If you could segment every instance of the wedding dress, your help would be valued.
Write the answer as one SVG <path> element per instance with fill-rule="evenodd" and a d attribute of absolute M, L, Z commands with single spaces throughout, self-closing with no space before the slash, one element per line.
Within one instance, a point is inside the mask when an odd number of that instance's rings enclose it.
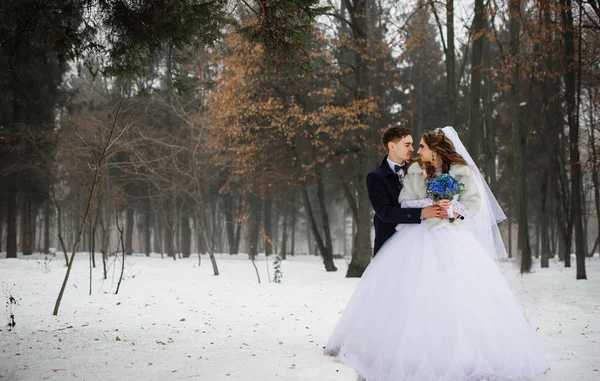
<path fill-rule="evenodd" d="M 325 348 L 325 352 L 356 370 L 359 376 L 370 381 L 509 381 L 534 378 L 548 370 L 548 365 L 540 338 L 527 320 L 519 303 L 514 297 L 489 248 L 469 228 L 469 222 L 486 207 L 481 207 L 485 194 L 474 179 L 469 166 L 454 166 L 450 172 L 460 181 L 470 184 L 454 203 L 456 211 L 467 216 L 465 221 L 429 219 L 420 224 L 399 226 L 398 230 L 383 246 L 366 269 Z M 426 199 L 424 176 L 418 164 L 413 164 L 408 171 L 400 197 L 404 207 L 426 206 L 432 202 Z"/>

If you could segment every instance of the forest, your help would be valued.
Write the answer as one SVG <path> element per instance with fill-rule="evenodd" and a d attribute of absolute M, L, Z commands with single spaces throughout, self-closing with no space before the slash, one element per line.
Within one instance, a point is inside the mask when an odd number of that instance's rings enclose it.
<path fill-rule="evenodd" d="M 94 267 L 105 265 L 109 255 L 154 254 L 173 259 L 207 255 L 215 275 L 220 272 L 215 253 L 255 257 L 261 252 L 284 260 L 290 255 L 320 255 L 326 271 L 335 271 L 334 257 L 348 260 L 347 277 L 361 277 L 372 256 L 372 212 L 364 179 L 385 155 L 380 137 L 389 126 L 411 127 L 416 145 L 422 132 L 447 125 L 455 126 L 509 219 L 500 225 L 510 255 L 519 259 L 521 273 L 530 272 L 534 256 L 547 268 L 555 257 L 561 266 L 576 266 L 576 278 L 586 279 L 585 260 L 600 249 L 600 0 L 365 1 L 265 0 L 230 2 L 221 0 L 123 1 L 95 0 L 25 0 L 0 3 L 0 250 L 9 258 L 36 253 L 52 253 L 70 262 L 78 251 L 88 253 Z"/>

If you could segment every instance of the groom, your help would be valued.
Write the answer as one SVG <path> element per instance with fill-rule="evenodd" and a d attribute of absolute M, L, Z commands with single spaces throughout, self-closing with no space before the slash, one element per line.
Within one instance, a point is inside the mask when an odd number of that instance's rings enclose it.
<path fill-rule="evenodd" d="M 388 239 L 395 233 L 397 224 L 420 223 L 422 219 L 444 216 L 443 210 L 437 206 L 432 206 L 424 208 L 401 208 L 398 199 L 403 183 L 403 178 L 411 163 L 410 159 L 414 151 L 412 135 L 412 130 L 398 126 L 387 129 L 383 136 L 383 143 L 388 153 L 383 160 L 381 165 L 369 173 L 366 180 L 369 198 L 375 212 L 374 221 L 375 232 L 374 257 Z"/>

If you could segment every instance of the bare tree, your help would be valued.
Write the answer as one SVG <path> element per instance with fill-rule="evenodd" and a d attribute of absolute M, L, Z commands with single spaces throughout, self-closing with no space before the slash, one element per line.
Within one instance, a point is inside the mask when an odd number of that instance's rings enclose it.
<path fill-rule="evenodd" d="M 567 117 L 569 128 L 569 145 L 571 176 L 571 187 L 572 191 L 571 204 L 571 210 L 575 234 L 576 253 L 577 263 L 577 279 L 586 279 L 585 262 L 586 252 L 585 235 L 582 218 L 582 176 L 579 146 L 579 120 L 578 103 L 576 99 L 578 90 L 576 88 L 576 70 L 579 65 L 575 51 L 575 32 L 573 23 L 572 6 L 571 0 L 560 0 L 561 8 L 562 27 L 564 35 L 565 51 L 565 74 L 564 78 L 565 82 L 565 96 Z"/>
<path fill-rule="evenodd" d="M 485 32 L 485 17 L 484 0 L 475 0 L 475 12 L 471 39 L 472 43 L 471 85 L 470 102 L 469 135 L 469 145 L 470 153 L 475 160 L 479 159 L 482 133 L 482 127 L 480 115 L 481 113 L 480 107 L 481 93 L 482 69 L 482 60 L 484 45 L 486 39 Z"/>
<path fill-rule="evenodd" d="M 509 5 L 510 29 L 510 56 L 512 68 L 511 99 L 510 101 L 512 130 L 513 132 L 515 187 L 517 201 L 518 225 L 518 248 L 521 258 L 521 273 L 528 273 L 531 269 L 531 251 L 529 239 L 529 232 L 526 195 L 526 180 L 524 164 L 524 155 L 526 142 L 526 138 L 520 117 L 520 102 L 519 98 L 521 70 L 520 61 L 520 12 L 521 0 L 510 0 Z"/>
<path fill-rule="evenodd" d="M 456 125 L 456 92 L 457 88 L 456 81 L 456 67 L 455 44 L 454 19 L 454 0 L 445 0 L 446 18 L 446 38 L 444 39 L 442 23 L 437 11 L 435 1 L 429 1 L 438 26 L 446 59 L 445 64 L 447 85 L 446 89 L 447 97 L 447 108 L 448 122 L 452 125 Z"/>
<path fill-rule="evenodd" d="M 57 315 L 59 310 L 60 304 L 69 279 L 69 277 L 74 261 L 78 245 L 80 241 L 92 205 L 94 200 L 98 183 L 98 177 L 107 157 L 111 154 L 111 149 L 114 144 L 122 135 L 127 127 L 127 126 L 122 127 L 121 131 L 117 131 L 117 120 L 122 107 L 123 98 L 121 98 L 114 115 L 112 125 L 108 131 L 108 135 L 103 142 L 101 153 L 97 158 L 96 162 L 92 168 L 93 173 L 93 178 L 86 207 L 73 247 L 66 274 L 54 307 L 53 315 Z"/>

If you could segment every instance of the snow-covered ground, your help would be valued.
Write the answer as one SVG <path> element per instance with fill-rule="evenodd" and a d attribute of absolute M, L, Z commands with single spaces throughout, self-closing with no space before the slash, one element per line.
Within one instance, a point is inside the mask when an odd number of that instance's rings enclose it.
<path fill-rule="evenodd" d="M 16 326 L 10 333 L 7 326 L 0 327 L 0 380 L 141 380 L 264 381 L 285 380 L 356 381 L 354 371 L 322 355 L 322 349 L 358 280 L 345 278 L 346 263 L 341 259 L 336 262 L 338 273 L 326 273 L 318 256 L 292 256 L 282 264 L 283 284 L 268 283 L 266 259 L 261 256 L 257 263 L 263 283 L 258 284 L 255 270 L 246 255 L 218 255 L 221 276 L 213 277 L 209 259 L 203 255 L 201 267 L 197 257 L 175 261 L 158 257 L 127 257 L 125 277 L 118 295 L 114 295 L 120 266 L 112 256 L 109 279 L 103 282 L 101 267 L 94 270 L 92 296 L 89 295 L 89 265 L 86 253 L 79 253 L 58 316 L 52 316 L 52 310 L 66 270 L 62 259 L 37 255 L 15 259 L 0 259 L 0 286 L 3 298 L 13 295 L 19 303 L 14 310 Z M 513 262 L 501 262 L 502 269 L 531 322 L 542 336 L 551 366 L 543 381 L 600 381 L 600 259 L 594 258 L 587 261 L 588 281 L 575 281 L 575 268 L 565 269 L 562 263 L 551 262 L 551 269 L 541 269 L 535 264 L 535 273 L 521 277 Z M 8 308 L 3 315 L 4 325 L 8 320 Z M 269 268 L 272 277 L 273 273 L 271 256 Z"/>

